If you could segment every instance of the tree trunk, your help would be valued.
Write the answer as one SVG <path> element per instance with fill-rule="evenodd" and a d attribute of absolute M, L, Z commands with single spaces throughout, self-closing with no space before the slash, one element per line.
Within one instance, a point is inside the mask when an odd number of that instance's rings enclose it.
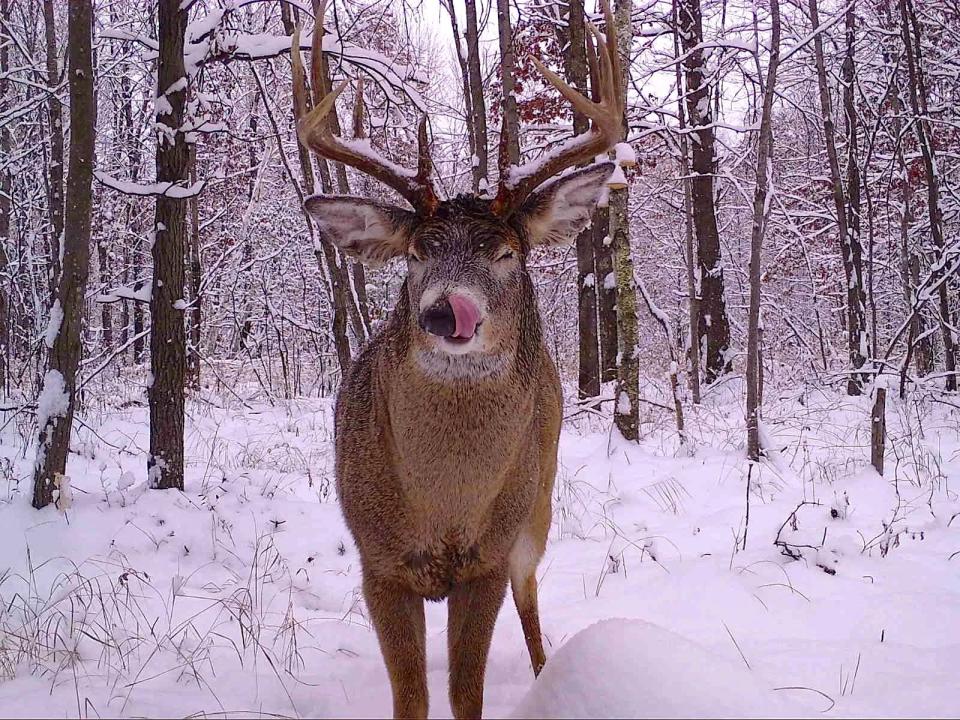
<path fill-rule="evenodd" d="M 598 339 L 597 288 L 595 259 L 595 230 L 586 227 L 576 238 L 578 304 L 578 391 L 581 399 L 599 396 L 600 391 L 600 359 Z M 588 91 L 587 82 L 588 72 L 585 39 L 585 21 L 583 0 L 570 0 L 566 26 L 557 28 L 559 43 L 565 50 L 563 57 L 565 75 L 569 84 L 585 95 Z M 575 110 L 573 114 L 573 133 L 578 135 L 589 130 L 589 122 L 585 115 Z"/>
<path fill-rule="evenodd" d="M 759 410 L 761 399 L 762 368 L 760 354 L 760 320 L 762 248 L 769 208 L 768 192 L 773 156 L 772 109 L 776 88 L 781 28 L 780 23 L 779 0 L 770 0 L 771 26 L 770 52 L 763 94 L 763 103 L 759 136 L 751 238 L 751 251 L 749 272 L 750 292 L 748 327 L 746 410 L 747 414 L 747 437 L 748 459 L 758 461 L 760 457 L 759 426 Z"/>
<path fill-rule="evenodd" d="M 593 218 L 592 233 L 595 273 L 597 280 L 596 288 L 600 355 L 599 359 L 601 383 L 615 381 L 617 377 L 618 334 L 617 329 L 617 300 L 616 277 L 614 270 L 613 243 L 610 231 L 609 207 L 597 207 Z"/>
<path fill-rule="evenodd" d="M 911 0 L 899 0 L 901 19 L 901 29 L 908 69 L 911 110 L 914 119 L 913 126 L 921 152 L 927 183 L 927 202 L 932 242 L 939 256 L 936 261 L 940 266 L 935 275 L 935 279 L 941 278 L 947 264 L 941 262 L 945 249 L 942 210 L 940 206 L 940 192 L 938 168 L 927 104 L 926 81 L 922 65 L 920 26 L 917 21 Z M 940 284 L 938 292 L 940 323 L 944 349 L 946 375 L 946 390 L 957 391 L 956 348 L 949 300 L 950 284 L 948 280 Z"/>
<path fill-rule="evenodd" d="M 466 20 L 467 63 L 468 67 L 474 134 L 476 144 L 473 162 L 473 193 L 485 193 L 488 187 L 488 141 L 486 121 L 486 111 L 480 62 L 476 0 L 464 0 Z"/>
<path fill-rule="evenodd" d="M 476 183 L 475 171 L 471 159 L 477 156 L 475 130 L 473 118 L 472 95 L 471 97 L 469 71 L 461 42 L 461 36 L 453 0 L 441 0 L 441 4 L 449 14 L 457 59 L 460 68 L 463 90 L 465 123 L 468 137 L 468 144 L 471 161 L 471 180 Z"/>
<path fill-rule="evenodd" d="M 681 0 L 678 17 L 682 47 L 686 56 L 684 61 L 687 114 L 693 138 L 691 158 L 692 164 L 691 196 L 698 257 L 698 270 L 701 292 L 697 339 L 706 350 L 704 378 L 709 384 L 732 368 L 728 354 L 730 347 L 730 331 L 724 295 L 724 280 L 719 233 L 716 216 L 714 179 L 716 174 L 715 141 L 710 103 L 711 86 L 707 76 L 706 58 L 702 48 L 703 34 L 700 0 Z"/>
<path fill-rule="evenodd" d="M 181 199 L 160 196 L 156 202 L 155 239 L 152 248 L 154 274 L 150 306 L 151 316 L 150 348 L 152 381 L 149 385 L 150 437 L 150 454 L 148 458 L 148 480 L 151 488 L 184 490 L 184 383 L 186 356 L 186 345 L 183 310 L 178 306 L 184 295 L 184 254 L 187 234 L 186 203 Z M 183 56 L 184 38 L 188 12 L 180 10 L 181 0 L 159 0 L 159 33 L 158 94 L 166 98 L 171 110 L 157 119 L 164 124 L 157 149 L 156 164 L 157 181 L 185 185 L 188 178 L 188 149 L 182 129 L 186 102 L 187 82 Z"/>
<path fill-rule="evenodd" d="M 326 284 L 333 312 L 332 333 L 341 373 L 345 374 L 351 362 L 351 353 L 347 328 L 347 305 L 349 289 L 349 279 L 343 271 L 338 260 L 338 252 L 329 240 L 315 235 L 316 231 L 310 218 L 304 210 L 304 217 L 314 242 L 314 254 Z M 297 190 L 301 195 L 314 193 L 316 186 L 316 178 L 309 151 L 298 141 L 298 155 L 305 191 Z M 307 110 L 307 104 L 318 97 L 326 88 L 309 88 L 306 76 L 298 79 L 304 89 L 303 97 L 294 101 L 293 108 L 295 120 L 299 121 Z M 325 159 L 317 158 L 322 190 L 325 194 L 333 193 L 333 185 L 328 164 Z M 292 35 L 295 24 L 289 7 L 285 2 L 281 9 L 285 32 Z M 320 81 L 326 84 L 327 71 L 324 64 L 320 69 Z M 342 179 L 346 184 L 346 175 Z"/>
<path fill-rule="evenodd" d="M 201 293 L 202 275 L 199 209 L 199 198 L 195 196 L 189 199 L 190 219 L 189 246 L 189 294 L 190 308 L 189 317 L 190 339 L 186 370 L 186 385 L 196 391 L 200 388 L 201 371 L 200 352 L 202 333 L 202 298 Z M 189 163 L 188 176 L 191 184 L 196 182 L 197 174 L 196 143 L 189 145 Z"/>
<path fill-rule="evenodd" d="M 68 39 L 71 135 L 69 171 L 63 242 L 63 270 L 60 274 L 56 297 L 52 305 L 46 339 L 49 350 L 48 368 L 38 402 L 39 443 L 34 472 L 33 507 L 42 508 L 55 500 L 65 472 L 75 406 L 76 377 L 82 353 L 81 330 L 84 295 L 89 272 L 93 169 L 95 161 L 96 104 L 95 100 L 92 55 L 92 37 L 93 17 L 91 0 L 74 0 L 69 4 Z"/>
<path fill-rule="evenodd" d="M 809 0 L 809 9 L 814 32 L 814 51 L 819 90 L 825 145 L 829 164 L 842 261 L 845 275 L 846 301 L 846 325 L 850 371 L 848 376 L 847 391 L 848 395 L 859 395 L 862 391 L 862 378 L 856 371 L 864 365 L 868 348 L 867 327 L 862 269 L 862 252 L 859 235 L 854 233 L 849 226 L 848 199 L 845 195 L 837 150 L 831 100 L 828 86 L 818 8 L 818 0 Z M 852 59 L 848 65 L 845 58 L 845 72 L 853 72 Z M 852 52 L 848 39 L 848 54 Z"/>
<path fill-rule="evenodd" d="M 501 75 L 503 126 L 506 133 L 506 138 L 501 138 L 501 143 L 506 142 L 507 153 L 506 158 L 511 165 L 518 165 L 520 158 L 519 129 L 518 111 L 514 89 L 515 65 L 512 34 L 509 10 L 510 5 L 509 0 L 497 0 L 498 33 L 501 58 L 500 66 Z"/>
<path fill-rule="evenodd" d="M 8 262 L 7 250 L 10 240 L 10 235 L 12 200 L 12 184 L 9 170 L 2 168 L 0 172 L 0 396 L 6 395 L 9 375 L 9 363 L 13 353 L 10 342 L 9 299 L 11 289 L 8 280 Z M 5 43 L 0 46 L 0 107 L 6 107 L 6 97 L 10 82 L 6 77 L 9 67 L 9 44 Z M 0 130 L 0 157 L 9 157 L 11 149 L 9 129 L 4 125 Z M 6 24 L 11 18 L 9 0 L 0 0 L 0 17 Z"/>
<path fill-rule="evenodd" d="M 109 255 L 106 238 L 101 237 L 97 243 L 99 277 L 101 285 L 106 289 L 112 284 L 111 279 L 109 263 Z M 111 313 L 112 303 L 100 303 L 100 314 L 101 336 L 102 343 L 104 347 L 111 347 L 113 343 L 112 315 Z"/>
<path fill-rule="evenodd" d="M 681 55 L 679 37 L 679 33 L 675 32 L 673 37 L 674 55 L 679 60 L 675 65 L 675 80 L 678 91 L 677 109 L 678 113 L 680 164 L 683 192 L 684 222 L 684 241 L 688 302 L 688 338 L 687 345 L 689 368 L 689 383 L 693 404 L 700 404 L 700 358 L 699 319 L 700 291 L 697 281 L 698 276 L 694 245 L 693 210 L 691 188 L 689 146 L 684 98 L 678 93 L 683 87 L 683 78 L 679 59 Z M 673 19 L 675 28 L 679 27 L 679 11 L 678 0 L 672 2 Z"/>
<path fill-rule="evenodd" d="M 61 241 L 64 229 L 64 209 L 63 186 L 64 160 L 64 136 L 61 104 L 56 89 L 60 82 L 60 76 L 57 57 L 56 21 L 53 0 L 43 0 L 44 33 L 45 31 L 47 84 L 50 89 L 47 105 L 50 125 L 50 161 L 48 171 L 48 200 L 51 231 L 48 237 L 49 264 L 48 269 L 48 284 L 51 300 L 57 296 L 60 268 Z"/>
<path fill-rule="evenodd" d="M 618 364 L 614 418 L 616 427 L 626 440 L 636 442 L 639 438 L 639 378 L 637 296 L 631 252 L 628 210 L 629 188 L 610 190 L 609 206 L 610 228 L 613 241 L 617 298 Z M 621 58 L 620 91 L 626 101 L 630 73 L 630 62 L 633 37 L 632 26 L 632 0 L 618 0 L 615 7 L 615 28 L 606 32 L 616 32 Z M 621 140 L 626 139 L 627 124 L 624 118 Z"/>

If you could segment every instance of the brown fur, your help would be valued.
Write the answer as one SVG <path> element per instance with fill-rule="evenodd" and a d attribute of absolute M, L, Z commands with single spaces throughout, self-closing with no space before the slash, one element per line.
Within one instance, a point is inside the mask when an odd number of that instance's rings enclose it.
<path fill-rule="evenodd" d="M 433 217 L 424 219 L 362 201 L 319 197 L 307 203 L 324 231 L 360 257 L 385 257 L 409 253 L 408 275 L 396 307 L 386 325 L 354 362 L 343 383 L 336 407 L 336 473 L 340 503 L 361 555 L 364 594 L 390 676 L 395 717 L 425 717 L 428 710 L 423 600 L 447 599 L 451 705 L 457 718 L 481 716 L 486 659 L 497 615 L 510 582 L 535 674 L 545 663 L 537 604 L 536 567 L 543 553 L 551 521 L 551 504 L 563 402 L 557 370 L 543 343 L 540 317 L 525 260 L 530 245 L 566 236 L 584 225 L 610 167 L 598 166 L 535 198 L 509 222 L 491 215 L 488 201 L 464 198 L 443 203 Z M 438 340 L 418 327 L 417 314 L 423 294 L 449 292 L 464 287 L 485 303 L 481 351 L 459 356 L 436 351 Z M 367 231 L 375 225 L 382 238 Z"/>

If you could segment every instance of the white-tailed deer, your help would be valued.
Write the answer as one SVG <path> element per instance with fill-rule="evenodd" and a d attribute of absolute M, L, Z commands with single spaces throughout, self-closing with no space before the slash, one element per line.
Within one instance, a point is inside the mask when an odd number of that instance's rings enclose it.
<path fill-rule="evenodd" d="M 586 225 L 614 165 L 602 161 L 539 186 L 564 170 L 595 159 L 621 138 L 623 118 L 618 55 L 609 7 L 604 3 L 607 39 L 590 25 L 599 51 L 590 57 L 599 99 L 588 100 L 537 61 L 539 70 L 592 124 L 591 130 L 566 142 L 529 166 L 508 168 L 501 160 L 501 182 L 495 199 L 470 196 L 441 201 L 433 189 L 425 119 L 419 126 L 419 168 L 409 171 L 377 156 L 365 139 L 340 139 L 329 130 L 329 114 L 345 82 L 324 97 L 319 73 L 313 72 L 314 108 L 308 115 L 297 31 L 293 47 L 295 101 L 300 109 L 299 140 L 317 155 L 352 166 L 393 188 L 414 208 L 406 210 L 355 197 L 314 196 L 305 203 L 325 238 L 359 260 L 377 262 L 403 257 L 408 275 L 390 319 L 353 363 L 341 386 L 336 408 L 336 475 L 339 500 L 361 556 L 364 595 L 391 681 L 394 717 L 427 717 L 424 600 L 448 599 L 449 690 L 456 718 L 481 716 L 486 659 L 497 615 L 510 582 L 535 674 L 544 664 L 535 572 L 547 542 L 562 412 L 560 378 L 543 342 L 540 316 L 526 262 L 532 247 L 571 242 Z M 320 6 L 312 44 L 313 64 L 318 64 L 324 13 Z"/>

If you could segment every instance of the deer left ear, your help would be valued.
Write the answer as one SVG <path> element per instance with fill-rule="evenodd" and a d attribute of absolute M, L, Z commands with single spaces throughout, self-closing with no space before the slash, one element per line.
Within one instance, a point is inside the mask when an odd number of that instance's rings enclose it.
<path fill-rule="evenodd" d="M 589 225 L 598 202 L 615 167 L 613 161 L 594 165 L 561 177 L 542 187 L 530 196 L 511 219 L 522 226 L 531 245 L 560 245 L 572 243 L 581 231 Z"/>

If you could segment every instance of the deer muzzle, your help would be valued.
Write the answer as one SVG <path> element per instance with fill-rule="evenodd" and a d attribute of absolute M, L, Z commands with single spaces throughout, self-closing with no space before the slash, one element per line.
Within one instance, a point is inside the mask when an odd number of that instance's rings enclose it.
<path fill-rule="evenodd" d="M 474 301 L 464 295 L 452 294 L 439 300 L 422 312 L 419 317 L 419 326 L 427 332 L 436 336 L 454 340 L 467 341 L 474 337 L 481 318 L 480 311 Z"/>

